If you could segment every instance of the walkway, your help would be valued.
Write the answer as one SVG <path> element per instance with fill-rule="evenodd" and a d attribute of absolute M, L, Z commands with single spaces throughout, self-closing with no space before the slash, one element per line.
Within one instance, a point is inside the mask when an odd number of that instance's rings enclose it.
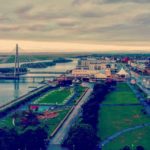
<path fill-rule="evenodd" d="M 150 105 L 146 103 L 148 102 L 145 101 L 145 98 L 142 96 L 144 95 L 140 95 L 142 94 L 134 88 L 129 82 L 128 84 L 129 86 L 135 94 L 139 100 L 142 105 L 144 106 L 146 111 L 149 116 L 150 114 Z"/>
<path fill-rule="evenodd" d="M 138 103 L 134 103 L 132 104 L 102 104 L 99 106 L 114 106 L 112 107 L 117 106 L 138 106 L 142 104 Z"/>
<path fill-rule="evenodd" d="M 104 140 L 104 141 L 101 142 L 99 147 L 103 147 L 104 146 L 113 140 L 125 133 L 136 130 L 142 128 L 150 126 L 150 123 L 146 123 L 144 124 L 139 125 L 129 128 L 128 128 L 118 132 Z"/>
<path fill-rule="evenodd" d="M 87 101 L 93 90 L 92 89 L 91 87 L 83 97 L 80 102 L 76 105 L 73 111 L 68 118 L 64 123 L 62 126 L 53 138 L 51 139 L 50 144 L 48 148 L 49 149 L 55 145 L 60 145 L 63 141 L 69 131 L 69 130 L 72 125 L 76 120 L 77 118 L 80 114 L 82 109 L 81 109 L 83 104 Z"/>

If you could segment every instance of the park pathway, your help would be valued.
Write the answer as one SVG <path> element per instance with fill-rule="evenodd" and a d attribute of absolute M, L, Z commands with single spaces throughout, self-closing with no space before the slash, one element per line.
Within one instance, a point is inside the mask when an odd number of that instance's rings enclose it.
<path fill-rule="evenodd" d="M 112 107 L 117 106 L 138 106 L 142 104 L 138 103 L 134 103 L 132 104 L 102 104 L 99 106 L 114 106 Z"/>
<path fill-rule="evenodd" d="M 132 127 L 128 128 L 118 132 L 107 138 L 103 141 L 101 142 L 99 146 L 100 148 L 104 146 L 118 137 L 124 134 L 125 133 L 136 130 L 142 128 L 150 126 L 150 122 L 148 123 L 142 124 Z"/>
<path fill-rule="evenodd" d="M 139 129 L 150 126 L 150 122 L 148 123 L 146 123 L 138 125 L 133 127 L 127 128 L 117 132 L 111 136 L 107 137 L 105 140 L 100 142 L 99 147 L 101 148 L 112 141 L 125 133 Z M 139 99 L 140 103 L 132 104 L 101 104 L 102 108 L 104 106 L 134 106 L 143 105 L 145 108 L 146 112 L 150 115 L 150 106 L 148 106 L 148 104 L 144 101 L 144 97 L 128 82 L 127 83 L 128 85 L 134 93 L 138 99 Z"/>
<path fill-rule="evenodd" d="M 145 99 L 142 94 L 138 91 L 136 91 L 138 90 L 134 88 L 133 85 L 131 85 L 128 81 L 127 83 L 132 90 L 135 94 L 139 100 L 142 105 L 144 106 L 146 111 L 149 116 L 150 116 L 150 105 L 146 103 L 148 102 L 145 101 Z"/>

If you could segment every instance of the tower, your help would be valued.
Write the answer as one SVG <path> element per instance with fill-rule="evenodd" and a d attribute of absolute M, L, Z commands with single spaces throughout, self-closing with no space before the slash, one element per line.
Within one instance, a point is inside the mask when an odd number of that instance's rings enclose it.
<path fill-rule="evenodd" d="M 16 44 L 16 49 L 15 62 L 14 75 L 15 77 L 19 76 L 19 51 L 18 44 Z"/>

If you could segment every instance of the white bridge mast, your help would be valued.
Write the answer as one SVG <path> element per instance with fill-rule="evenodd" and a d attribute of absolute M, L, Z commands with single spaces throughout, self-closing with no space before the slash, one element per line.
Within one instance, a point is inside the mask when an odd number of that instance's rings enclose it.
<path fill-rule="evenodd" d="M 15 64 L 14 73 L 14 77 L 20 76 L 19 75 L 19 51 L 18 44 L 16 44 L 16 49 L 15 60 Z"/>

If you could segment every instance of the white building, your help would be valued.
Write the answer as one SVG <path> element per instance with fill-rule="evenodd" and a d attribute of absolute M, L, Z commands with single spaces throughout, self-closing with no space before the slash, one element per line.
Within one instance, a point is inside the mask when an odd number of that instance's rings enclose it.
<path fill-rule="evenodd" d="M 122 67 L 121 70 L 116 74 L 119 76 L 129 77 L 129 75 L 127 71 L 125 71 Z"/>

